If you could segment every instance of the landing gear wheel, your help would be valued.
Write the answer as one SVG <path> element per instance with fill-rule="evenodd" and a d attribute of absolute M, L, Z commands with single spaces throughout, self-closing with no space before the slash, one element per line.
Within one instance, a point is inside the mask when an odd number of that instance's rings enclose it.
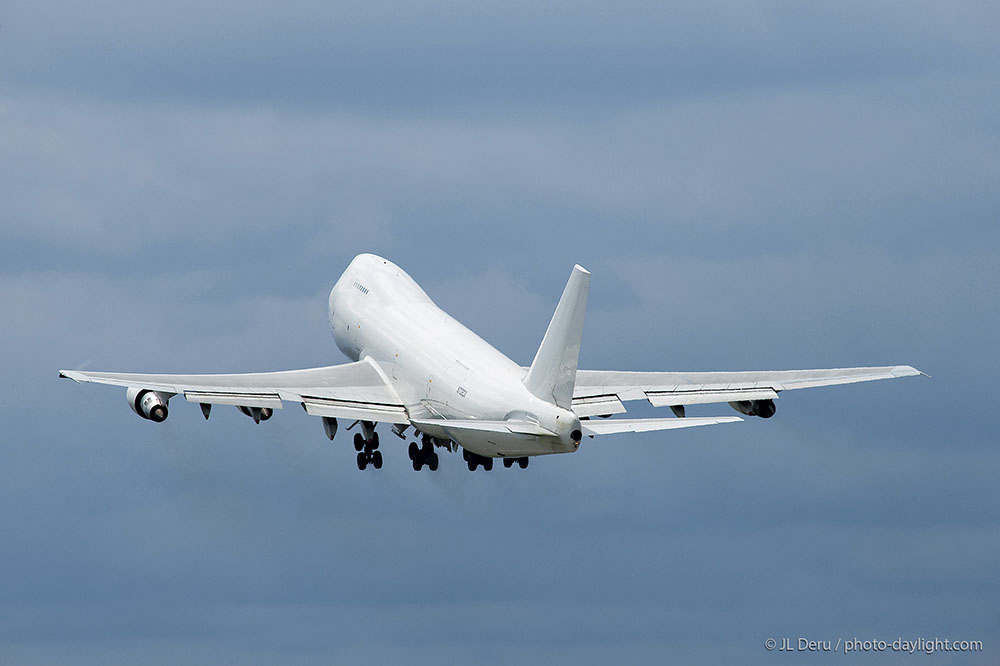
<path fill-rule="evenodd" d="M 408 455 L 411 461 L 416 461 L 419 451 L 419 449 L 416 442 L 410 442 L 408 449 Z"/>
<path fill-rule="evenodd" d="M 511 468 L 515 461 L 515 459 L 511 458 L 504 458 L 503 460 L 503 464 L 505 468 Z"/>
<path fill-rule="evenodd" d="M 526 456 L 518 459 L 518 463 L 521 469 L 526 469 L 528 465 L 529 460 Z"/>
<path fill-rule="evenodd" d="M 485 470 L 488 471 L 492 471 L 493 467 L 493 459 L 491 458 L 486 458 L 485 462 L 482 463 Z"/>
<path fill-rule="evenodd" d="M 355 450 L 359 452 L 364 448 L 365 441 L 361 433 L 355 433 L 353 441 Z"/>
<path fill-rule="evenodd" d="M 362 452 L 359 452 L 357 458 L 357 465 L 359 470 L 362 470 L 366 469 L 368 462 L 368 458 L 366 454 Z"/>
<path fill-rule="evenodd" d="M 382 455 L 380 451 L 376 450 L 371 457 L 372 463 L 375 469 L 381 469 L 383 464 L 383 459 Z"/>
<path fill-rule="evenodd" d="M 439 464 L 439 458 L 437 453 L 433 453 L 429 459 L 428 466 L 431 471 L 437 471 Z"/>
<path fill-rule="evenodd" d="M 370 444 L 371 448 L 374 450 L 379 448 L 379 436 L 377 432 L 374 432 L 371 439 Z"/>
<path fill-rule="evenodd" d="M 423 461 L 418 458 L 414 460 L 412 464 L 414 471 L 420 471 L 423 465 Z"/>
<path fill-rule="evenodd" d="M 478 463 L 474 460 L 470 458 L 467 462 L 467 464 L 469 471 L 475 471 L 478 465 Z"/>

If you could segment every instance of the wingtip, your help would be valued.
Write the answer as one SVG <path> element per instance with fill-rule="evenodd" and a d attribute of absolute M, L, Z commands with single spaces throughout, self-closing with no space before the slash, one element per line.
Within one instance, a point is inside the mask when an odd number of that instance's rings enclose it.
<path fill-rule="evenodd" d="M 579 264 L 575 264 L 574 269 L 576 271 L 578 271 L 584 274 L 589 276 L 591 274 L 590 271 L 585 268 Z"/>
<path fill-rule="evenodd" d="M 80 382 L 74 375 L 73 371 L 60 370 L 58 373 L 58 377 L 61 378 L 69 379 L 78 383 Z"/>

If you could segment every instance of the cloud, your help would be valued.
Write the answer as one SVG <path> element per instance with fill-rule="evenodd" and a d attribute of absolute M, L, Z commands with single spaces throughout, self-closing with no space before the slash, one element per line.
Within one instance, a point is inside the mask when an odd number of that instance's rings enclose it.
<path fill-rule="evenodd" d="M 764 662 L 763 639 L 774 634 L 948 635 L 987 641 L 995 636 L 996 498 L 992 382 L 998 324 L 996 54 L 993 5 L 627 5 L 423 4 L 146 5 L 108 1 L 83 8 L 23 2 L 6 13 L 0 118 L 0 366 L 3 370 L 0 513 L 0 658 L 19 663 L 138 661 L 344 662 Z M 935 376 L 782 395 L 776 417 L 713 428 L 587 441 L 576 455 L 535 459 L 529 469 L 469 474 L 455 455 L 433 477 L 408 470 L 401 440 L 383 432 L 386 466 L 379 475 L 358 473 L 345 434 L 328 443 L 315 419 L 289 408 L 259 427 L 232 409 L 216 409 L 206 423 L 195 406 L 174 400 L 170 420 L 158 427 L 131 415 L 120 392 L 55 379 L 61 367 L 147 371 L 267 370 L 338 362 L 325 321 L 327 291 L 354 253 L 384 253 L 411 273 L 445 309 L 517 361 L 530 362 L 573 263 L 584 263 L 594 274 L 583 353 L 585 367 L 713 370 L 909 362 Z M 638 417 L 656 410 L 630 402 Z"/>
<path fill-rule="evenodd" d="M 321 4 L 306 0 L 282 5 L 184 2 L 163 6 L 108 1 L 81 7 L 25 3 L 13 7 L 5 22 L 10 35 L 8 80 L 41 88 L 70 89 L 117 99 L 180 98 L 199 101 L 273 102 L 404 114 L 453 106 L 506 107 L 523 100 L 580 113 L 581 106 L 615 106 L 620 98 L 654 100 L 774 86 L 832 84 L 968 67 L 996 55 L 996 43 L 983 27 L 996 18 L 994 7 L 983 2 L 945 11 L 931 3 L 830 5 L 806 8 L 786 2 L 749 6 L 734 1 L 717 5 L 628 2 L 611 9 L 597 4 L 476 3 L 475 7 L 449 1 L 405 6 L 390 2 Z"/>

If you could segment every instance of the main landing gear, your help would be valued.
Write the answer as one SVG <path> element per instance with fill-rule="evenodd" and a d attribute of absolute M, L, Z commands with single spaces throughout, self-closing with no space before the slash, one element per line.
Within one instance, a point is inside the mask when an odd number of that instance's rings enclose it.
<path fill-rule="evenodd" d="M 428 466 L 431 471 L 437 471 L 439 464 L 439 459 L 438 455 L 433 449 L 433 442 L 429 436 L 424 435 L 422 439 L 422 445 L 418 446 L 416 442 L 410 442 L 408 449 L 408 454 L 415 471 L 420 471 L 424 465 Z"/>
<path fill-rule="evenodd" d="M 527 468 L 529 459 L 526 455 L 525 457 L 511 458 L 504 458 L 503 463 L 505 468 L 511 468 L 513 464 L 517 463 L 521 469 Z"/>
<path fill-rule="evenodd" d="M 484 470 L 489 471 L 493 470 L 494 458 L 486 457 L 474 453 L 463 448 L 463 457 L 467 464 L 469 471 L 474 471 L 481 466 Z M 516 463 L 521 469 L 525 469 L 528 465 L 528 457 L 507 457 L 503 458 L 503 463 L 505 468 L 510 468 Z"/>
<path fill-rule="evenodd" d="M 354 449 L 358 451 L 357 460 L 358 470 L 365 470 L 370 463 L 376 469 L 381 469 L 383 464 L 382 453 L 378 450 L 379 444 L 379 438 L 378 434 L 374 429 L 374 424 L 369 422 L 362 422 L 362 428 L 363 432 L 355 433 L 354 438 Z"/>
<path fill-rule="evenodd" d="M 464 449 L 463 450 L 463 458 L 466 460 L 469 471 L 474 471 L 481 465 L 485 471 L 491 471 L 493 467 L 493 458 L 481 456 Z"/>

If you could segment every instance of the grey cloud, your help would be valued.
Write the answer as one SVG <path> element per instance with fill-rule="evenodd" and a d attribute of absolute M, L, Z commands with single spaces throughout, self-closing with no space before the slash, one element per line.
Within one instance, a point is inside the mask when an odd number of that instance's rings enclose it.
<path fill-rule="evenodd" d="M 772 663 L 762 641 L 772 635 L 947 636 L 985 640 L 987 654 L 957 656 L 956 663 L 992 663 L 997 635 L 997 495 L 993 382 L 998 328 L 996 54 L 994 6 L 733 4 L 719 6 L 419 5 L 139 5 L 109 2 L 73 7 L 30 3 L 8 8 L 1 26 L 4 88 L 0 113 L 0 362 L 2 370 L 0 472 L 0 662 L 515 663 Z M 530 361 L 573 262 L 594 272 L 582 362 L 590 368 L 714 369 L 909 362 L 935 376 L 782 395 L 776 418 L 673 433 L 587 441 L 578 454 L 534 461 L 528 470 L 470 474 L 451 457 L 433 477 L 406 469 L 401 439 L 382 433 L 388 461 L 380 476 L 357 473 L 346 441 L 327 442 L 314 418 L 288 408 L 260 427 L 230 408 L 203 420 L 196 406 L 179 402 L 161 428 L 133 417 L 120 392 L 55 379 L 60 367 L 149 371 L 265 370 L 338 362 L 325 322 L 326 292 L 351 257 L 362 250 L 387 255 L 408 270 L 443 307 L 517 361 Z M 634 402 L 634 415 L 660 413 Z"/>
<path fill-rule="evenodd" d="M 620 98 L 652 100 L 764 86 L 809 86 L 964 67 L 996 55 L 996 45 L 984 28 L 996 15 L 990 4 L 968 5 L 946 11 L 931 3 L 893 5 L 833 4 L 805 9 L 795 3 L 699 5 L 637 2 L 611 7 L 572 4 L 481 3 L 471 6 L 447 2 L 402 6 L 392 3 L 285 3 L 279 6 L 225 2 L 160 5 L 112 2 L 74 6 L 16 5 L 9 14 L 8 80 L 40 87 L 66 88 L 121 99 L 133 98 L 259 101 L 374 110 L 389 114 L 466 104 L 511 107 L 511 100 L 530 100 L 550 106 L 564 104 L 615 105 Z"/>

